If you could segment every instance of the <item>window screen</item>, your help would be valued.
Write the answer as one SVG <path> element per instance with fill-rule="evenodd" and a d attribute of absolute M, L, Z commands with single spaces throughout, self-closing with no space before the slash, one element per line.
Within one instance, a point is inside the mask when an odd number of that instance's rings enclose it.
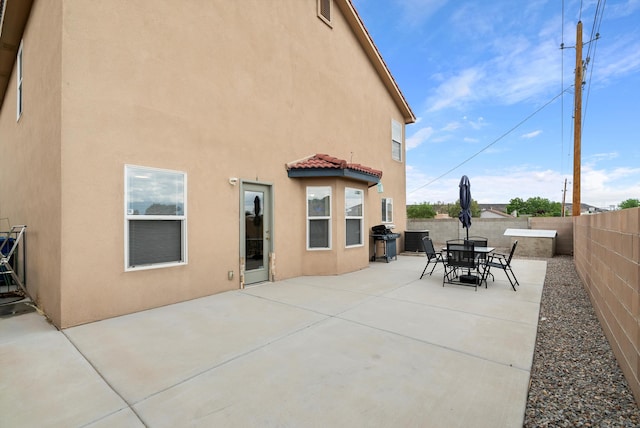
<path fill-rule="evenodd" d="M 126 197 L 125 210 L 126 226 L 125 269 L 131 269 L 154 265 L 186 263 L 186 173 L 127 165 L 125 169 L 125 193 Z"/>
<path fill-rule="evenodd" d="M 321 187 L 309 186 L 307 190 L 307 249 L 329 249 L 331 246 L 330 234 L 331 236 L 331 187 Z"/>

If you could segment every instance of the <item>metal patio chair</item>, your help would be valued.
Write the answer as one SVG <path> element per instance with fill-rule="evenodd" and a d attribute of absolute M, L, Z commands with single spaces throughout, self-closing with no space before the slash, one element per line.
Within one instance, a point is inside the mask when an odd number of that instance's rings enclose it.
<path fill-rule="evenodd" d="M 514 291 L 516 291 L 516 286 L 520 285 L 511 267 L 511 261 L 515 252 L 518 243 L 517 239 L 513 244 L 510 254 L 506 255 L 497 253 L 490 254 L 485 264 L 485 269 L 483 274 L 483 278 L 486 287 L 487 276 L 490 274 L 495 282 L 495 279 L 490 271 L 492 268 L 501 269 L 504 271 Z"/>
<path fill-rule="evenodd" d="M 445 264 L 445 259 L 442 253 L 435 250 L 432 240 L 428 236 L 424 236 L 422 239 L 423 250 L 424 250 L 428 259 L 427 263 L 420 277 L 421 280 L 427 269 L 432 262 L 433 266 L 429 274 L 431 276 L 438 262 L 439 263 Z"/>
<path fill-rule="evenodd" d="M 488 239 L 485 237 L 475 236 L 466 238 L 466 240 L 474 242 L 474 248 L 483 247 L 488 247 Z M 479 264 L 483 267 L 485 266 L 487 259 L 487 254 L 483 253 L 477 252 L 477 256 Z M 494 278 L 492 273 L 488 272 L 487 274 Z M 483 275 L 483 279 L 485 279 L 486 275 Z"/>
<path fill-rule="evenodd" d="M 444 264 L 443 288 L 446 283 L 470 286 L 474 286 L 476 290 L 484 276 L 479 273 L 476 254 L 474 250 L 474 243 L 471 241 L 447 241 L 446 261 Z M 459 275 L 457 270 L 461 270 L 463 273 Z M 465 269 L 468 274 L 463 274 Z"/>

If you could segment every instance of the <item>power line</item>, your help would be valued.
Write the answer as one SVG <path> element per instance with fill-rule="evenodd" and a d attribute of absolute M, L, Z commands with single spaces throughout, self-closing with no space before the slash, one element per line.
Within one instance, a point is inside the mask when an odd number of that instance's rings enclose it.
<path fill-rule="evenodd" d="M 606 0 L 602 1 L 598 0 L 594 17 L 587 53 L 585 67 L 587 67 L 595 61 L 595 54 L 597 46 L 597 42 L 600 38 L 600 34 L 599 32 L 604 13 L 604 8 L 606 4 Z M 593 72 L 593 66 L 589 70 L 589 76 L 587 88 L 587 92 L 584 109 L 582 126 L 584 127 L 584 121 L 586 120 L 586 116 L 589 100 L 590 91 Z"/>
<path fill-rule="evenodd" d="M 492 142 L 462 162 L 455 166 L 436 178 L 421 186 L 407 193 L 410 194 L 430 185 L 435 182 L 457 169 L 482 153 L 518 128 L 541 111 L 552 103 L 566 92 L 570 90 L 573 85 L 562 91 L 536 110 L 500 136 Z"/>
<path fill-rule="evenodd" d="M 561 55 L 561 91 L 564 87 L 564 33 L 565 5 L 564 0 L 562 0 L 561 27 L 561 49 L 560 47 Z M 563 165 L 564 161 L 563 156 L 564 158 L 564 95 L 561 99 L 561 113 L 560 117 L 561 125 L 561 144 L 560 169 L 561 175 L 563 175 L 564 167 Z"/>
<path fill-rule="evenodd" d="M 578 21 L 582 21 L 582 15 L 583 5 L 583 1 L 581 0 L 580 2 L 579 17 Z"/>

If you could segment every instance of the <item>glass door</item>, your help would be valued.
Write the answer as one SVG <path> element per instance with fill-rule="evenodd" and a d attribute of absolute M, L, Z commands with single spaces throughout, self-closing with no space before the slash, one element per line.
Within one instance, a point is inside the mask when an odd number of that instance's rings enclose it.
<path fill-rule="evenodd" d="M 241 249 L 245 262 L 245 286 L 269 280 L 269 253 L 271 249 L 271 215 L 270 186 L 251 183 L 244 183 L 242 189 L 242 207 L 243 219 L 241 223 Z"/>

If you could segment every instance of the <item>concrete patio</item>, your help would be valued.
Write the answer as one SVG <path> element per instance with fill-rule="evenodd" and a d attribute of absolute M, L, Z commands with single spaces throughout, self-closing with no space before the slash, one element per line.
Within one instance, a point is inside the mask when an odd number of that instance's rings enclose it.
<path fill-rule="evenodd" d="M 546 261 L 513 259 L 513 268 L 522 286 L 514 293 L 502 271 L 486 289 L 449 285 L 442 287 L 442 267 L 438 267 L 432 277 L 418 279 L 426 261 L 425 257 L 400 255 L 397 261 L 370 264 L 369 269 L 333 277 L 302 277 L 275 282 L 58 331 L 36 312 L 0 319 L 0 425 L 10 427 L 167 427 L 186 426 L 223 427 L 325 427 L 329 426 L 406 427 L 522 427 L 546 266 Z"/>

